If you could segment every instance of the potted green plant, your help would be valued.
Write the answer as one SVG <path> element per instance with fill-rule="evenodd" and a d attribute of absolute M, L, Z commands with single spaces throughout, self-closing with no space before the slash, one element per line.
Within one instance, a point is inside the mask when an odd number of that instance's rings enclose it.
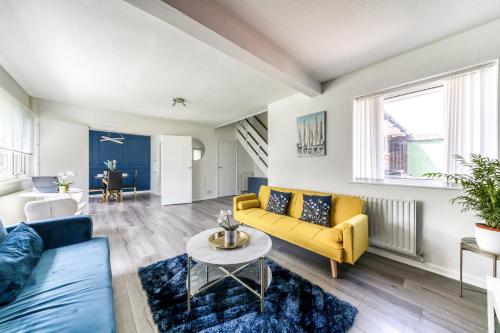
<path fill-rule="evenodd" d="M 59 192 L 66 193 L 69 191 L 69 187 L 75 182 L 69 182 L 69 178 L 76 176 L 76 173 L 75 173 L 71 171 L 67 171 L 58 174 L 57 180 L 58 181 L 54 183 L 59 187 Z"/>
<path fill-rule="evenodd" d="M 453 199 L 452 203 L 459 203 L 462 207 L 462 211 L 473 211 L 480 218 L 483 223 L 475 223 L 474 232 L 478 246 L 484 250 L 493 253 L 500 254 L 500 161 L 497 159 L 493 159 L 476 154 L 470 154 L 470 161 L 459 155 L 454 156 L 458 163 L 471 171 L 467 174 L 458 174 L 428 173 L 423 175 L 432 178 L 439 178 L 444 179 L 449 182 L 461 185 L 463 193 L 459 196 Z"/>
<path fill-rule="evenodd" d="M 232 214 L 231 210 L 221 210 L 219 215 L 218 218 L 218 225 L 224 229 L 224 233 L 225 241 L 226 244 L 231 245 L 235 243 L 237 238 L 237 229 L 240 227 L 239 223 L 232 223 L 230 218 Z"/>

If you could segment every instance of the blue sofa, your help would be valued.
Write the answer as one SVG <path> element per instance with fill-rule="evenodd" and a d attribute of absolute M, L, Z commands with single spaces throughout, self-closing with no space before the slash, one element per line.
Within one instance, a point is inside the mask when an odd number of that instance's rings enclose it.
<path fill-rule="evenodd" d="M 14 301 L 6 305 L 0 307 L 0 332 L 4 333 L 13 332 L 87 332 L 115 332 L 115 320 L 108 238 L 101 237 L 92 238 L 92 219 L 88 216 L 77 216 L 68 218 L 47 220 L 29 223 L 43 239 L 44 249 L 42 256 L 23 289 Z M 13 226 L 6 230 L 11 231 Z"/>

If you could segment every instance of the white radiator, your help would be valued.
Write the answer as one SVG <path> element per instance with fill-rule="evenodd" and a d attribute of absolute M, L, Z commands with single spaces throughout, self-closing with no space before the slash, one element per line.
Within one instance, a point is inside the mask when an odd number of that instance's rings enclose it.
<path fill-rule="evenodd" d="M 369 241 L 371 246 L 380 248 L 412 257 L 418 258 L 420 254 L 417 247 L 416 200 L 401 200 L 370 197 L 362 197 L 366 202 L 366 212 L 368 216 L 369 226 Z"/>

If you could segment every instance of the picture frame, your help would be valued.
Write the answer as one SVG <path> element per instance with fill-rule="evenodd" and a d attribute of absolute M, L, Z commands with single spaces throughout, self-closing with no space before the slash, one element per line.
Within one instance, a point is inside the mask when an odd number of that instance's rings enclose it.
<path fill-rule="evenodd" d="M 316 156 L 322 156 L 326 155 L 326 111 L 322 111 L 298 117 L 297 118 L 297 142 L 296 146 L 297 152 L 297 156 L 301 157 Z"/>

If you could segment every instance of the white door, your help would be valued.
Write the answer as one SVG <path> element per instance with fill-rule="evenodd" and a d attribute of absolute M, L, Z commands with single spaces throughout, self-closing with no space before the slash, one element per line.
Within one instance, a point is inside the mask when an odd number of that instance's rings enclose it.
<path fill-rule="evenodd" d="M 236 142 L 229 142 L 219 141 L 218 144 L 218 196 L 220 197 L 234 195 L 236 194 Z"/>
<path fill-rule="evenodd" d="M 162 138 L 161 163 L 161 204 L 166 205 L 188 203 L 192 203 L 192 138 L 189 136 L 174 136 L 164 135 Z"/>

